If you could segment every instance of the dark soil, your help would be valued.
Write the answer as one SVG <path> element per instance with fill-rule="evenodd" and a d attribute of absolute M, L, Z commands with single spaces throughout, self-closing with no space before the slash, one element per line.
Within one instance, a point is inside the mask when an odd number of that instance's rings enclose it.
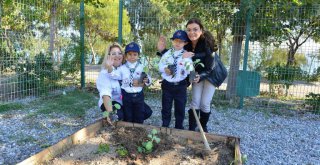
<path fill-rule="evenodd" d="M 234 158 L 234 147 L 228 144 L 228 142 L 209 142 L 211 149 L 210 151 L 206 151 L 202 142 L 180 137 L 169 135 L 159 132 L 156 136 L 160 138 L 160 142 L 154 145 L 152 152 L 148 153 L 142 153 L 138 152 L 138 146 L 141 146 L 143 141 L 148 140 L 148 135 L 151 131 L 151 128 L 127 127 L 115 127 L 107 126 L 100 130 L 100 132 L 97 136 L 87 140 L 84 144 L 77 145 L 58 156 L 45 164 L 75 164 L 79 165 L 96 164 L 137 165 L 170 164 L 177 165 L 175 164 L 193 165 L 197 164 L 216 165 L 227 165 L 233 162 Z M 108 144 L 110 148 L 109 152 L 97 153 L 100 144 Z M 124 148 L 128 151 L 126 155 L 122 156 L 117 153 L 118 148 Z"/>

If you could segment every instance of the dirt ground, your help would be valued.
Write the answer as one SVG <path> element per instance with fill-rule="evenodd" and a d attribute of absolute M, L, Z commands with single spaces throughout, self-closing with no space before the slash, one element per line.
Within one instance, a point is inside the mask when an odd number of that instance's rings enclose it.
<path fill-rule="evenodd" d="M 142 146 L 142 142 L 148 140 L 148 134 L 150 134 L 151 130 L 147 130 L 143 128 L 129 127 L 120 127 L 114 128 L 108 127 L 104 127 L 97 136 L 88 140 L 83 144 L 74 147 L 69 149 L 49 162 L 45 163 L 46 164 L 62 165 L 71 164 L 75 165 L 96 164 L 110 164 L 125 165 L 130 164 L 134 165 L 157 164 L 161 164 L 165 165 L 170 164 L 179 164 L 190 165 L 199 164 L 220 165 L 230 164 L 234 158 L 234 147 L 222 143 L 214 143 L 210 142 L 211 151 L 204 151 L 202 142 L 179 138 L 162 133 L 155 134 L 160 138 L 160 143 L 154 143 L 153 149 L 151 153 L 142 153 L 138 152 L 138 146 Z M 99 152 L 99 145 L 106 143 L 110 150 L 106 152 Z M 123 156 L 120 156 L 119 151 L 120 148 L 124 148 L 129 152 Z"/>

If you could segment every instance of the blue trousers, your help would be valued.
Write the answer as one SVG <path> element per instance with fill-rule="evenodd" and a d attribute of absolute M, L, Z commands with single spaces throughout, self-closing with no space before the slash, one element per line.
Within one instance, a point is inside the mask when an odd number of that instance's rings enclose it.
<path fill-rule="evenodd" d="M 144 95 L 143 91 L 142 91 L 138 93 L 128 93 L 124 90 L 122 90 L 123 100 L 124 120 L 124 121 L 138 123 L 143 123 L 144 119 L 144 111 L 145 113 L 144 106 Z"/>
<path fill-rule="evenodd" d="M 185 116 L 185 110 L 187 98 L 187 82 L 184 80 L 178 83 L 171 83 L 165 80 L 163 80 L 161 85 L 162 91 L 162 112 L 161 110 L 162 116 L 162 126 L 165 127 L 169 127 L 171 119 L 171 115 L 172 111 L 171 111 L 174 101 L 174 108 L 175 124 L 175 128 L 180 129 L 184 129 L 183 127 L 183 123 Z"/>

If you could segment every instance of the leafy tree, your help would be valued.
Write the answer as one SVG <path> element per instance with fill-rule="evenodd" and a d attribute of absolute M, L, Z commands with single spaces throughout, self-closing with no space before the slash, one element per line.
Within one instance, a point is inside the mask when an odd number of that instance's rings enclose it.
<path fill-rule="evenodd" d="M 308 38 L 312 38 L 315 40 L 319 38 L 319 8 L 314 0 L 303 0 L 305 1 L 295 0 L 290 2 L 286 1 L 272 0 L 263 1 L 247 0 L 242 0 L 240 4 L 239 11 L 236 15 L 233 25 L 233 44 L 231 56 L 231 60 L 228 83 L 227 90 L 227 98 L 235 94 L 236 78 L 239 67 L 241 47 L 245 30 L 246 22 L 244 19 L 248 16 L 253 16 L 251 23 L 250 37 L 251 41 L 267 42 L 267 44 L 276 43 L 275 46 L 279 45 L 284 41 L 288 46 L 289 50 L 287 53 L 287 59 L 286 66 L 296 66 L 295 55 L 298 49 Z"/>
<path fill-rule="evenodd" d="M 288 46 L 287 59 L 286 66 L 292 66 L 296 64 L 295 56 L 297 51 L 307 40 L 311 38 L 315 40 L 319 38 L 320 30 L 320 17 L 319 6 L 312 0 L 305 0 L 303 1 L 297 0 L 291 2 L 285 1 L 281 1 L 277 3 L 272 3 L 275 1 L 270 1 L 271 3 L 267 3 L 255 13 L 254 12 L 254 17 L 258 19 L 254 21 L 252 27 L 251 40 L 269 43 L 273 43 L 276 47 L 284 43 Z"/>
<path fill-rule="evenodd" d="M 110 42 L 114 42 L 118 38 L 119 6 L 119 1 L 109 0 L 100 0 L 98 1 L 88 2 L 85 7 L 85 28 L 86 44 L 91 51 L 92 57 L 92 61 L 95 62 L 96 53 L 104 55 L 106 48 L 106 43 Z M 122 31 L 123 35 L 127 35 L 130 31 L 130 26 L 128 23 L 128 18 L 125 11 L 123 11 L 123 27 Z"/>
<path fill-rule="evenodd" d="M 286 49 L 275 48 L 277 49 L 274 50 L 270 53 L 270 51 L 268 51 L 270 54 L 270 56 L 262 61 L 262 65 L 265 67 L 276 66 L 274 65 L 280 64 L 282 66 L 286 65 L 286 61 L 287 62 L 285 58 L 282 57 L 286 56 L 286 52 L 287 53 Z M 306 58 L 303 54 L 297 54 L 297 61 L 295 66 L 301 67 L 301 66 L 306 64 L 307 63 Z"/>

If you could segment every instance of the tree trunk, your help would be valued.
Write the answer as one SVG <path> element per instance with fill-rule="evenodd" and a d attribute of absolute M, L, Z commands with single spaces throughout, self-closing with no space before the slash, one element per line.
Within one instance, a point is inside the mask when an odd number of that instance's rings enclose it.
<path fill-rule="evenodd" d="M 96 54 L 94 50 L 93 45 L 90 41 L 89 44 L 91 49 L 92 55 L 92 64 L 97 64 L 95 63 L 96 59 Z"/>
<path fill-rule="evenodd" d="M 236 79 L 238 72 L 240 64 L 241 51 L 243 38 L 243 35 L 234 35 L 233 40 L 232 51 L 231 55 L 230 68 L 228 77 L 227 90 L 227 94 L 226 96 L 228 99 L 233 98 L 236 96 Z"/>
<path fill-rule="evenodd" d="M 295 57 L 294 56 L 296 52 L 294 46 L 295 45 L 290 45 L 289 47 L 289 51 L 287 57 L 287 66 L 293 66 L 295 63 Z"/>
<path fill-rule="evenodd" d="M 4 29 L 4 37 L 6 41 L 7 46 L 11 57 L 12 55 L 13 57 L 14 50 L 13 45 L 12 47 L 10 37 L 7 33 L 7 29 Z"/>
<path fill-rule="evenodd" d="M 221 55 L 222 51 L 223 34 L 222 36 L 222 34 L 218 32 L 217 35 L 217 42 L 219 55 Z"/>
<path fill-rule="evenodd" d="M 50 34 L 49 53 L 51 56 L 53 64 L 55 61 L 54 52 L 53 54 L 54 48 L 55 36 L 56 26 L 55 22 L 56 16 L 56 8 L 57 6 L 56 1 L 54 1 L 51 8 L 50 15 Z"/>
<path fill-rule="evenodd" d="M 92 37 L 91 34 L 91 30 L 88 28 L 87 32 L 88 30 L 88 35 L 87 39 L 88 37 L 88 41 L 92 54 L 92 62 L 90 63 L 95 64 L 96 54 L 93 46 L 94 44 L 95 43 L 91 40 L 95 40 L 91 38 L 95 38 L 96 37 Z"/>

